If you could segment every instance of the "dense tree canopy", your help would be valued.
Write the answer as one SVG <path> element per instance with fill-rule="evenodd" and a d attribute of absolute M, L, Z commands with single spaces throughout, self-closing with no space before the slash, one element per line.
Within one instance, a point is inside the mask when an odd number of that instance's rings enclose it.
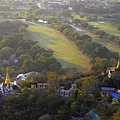
<path fill-rule="evenodd" d="M 0 23 L 0 26 L 4 29 L 0 31 L 0 33 L 4 37 L 1 37 L 0 45 L 1 51 L 0 49 L 1 55 L 0 60 L 3 61 L 2 64 L 2 66 L 6 67 L 8 66 L 14 69 L 16 72 L 15 75 L 19 73 L 19 72 L 20 71 L 28 72 L 32 71 L 36 71 L 41 72 L 42 70 L 51 71 L 56 71 L 60 69 L 61 67 L 60 63 L 59 63 L 52 57 L 53 53 L 54 52 L 50 50 L 46 50 L 38 46 L 36 41 L 31 41 L 27 33 L 27 28 L 26 30 L 27 25 L 24 24 L 19 21 L 15 22 L 11 21 L 6 21 L 2 23 Z M 17 61 L 18 62 L 14 62 L 15 58 Z M 4 34 L 1 33 L 3 32 L 4 30 Z M 16 71 L 17 70 L 15 69 L 20 70 L 18 71 Z M 7 24 L 8 26 L 5 25 Z M 7 34 L 10 33 L 12 34 Z"/>
<path fill-rule="evenodd" d="M 70 40 L 74 42 L 78 47 L 90 60 L 92 67 L 91 71 L 85 71 L 82 73 L 77 73 L 74 69 L 66 68 L 61 68 L 61 66 L 53 56 L 54 51 L 50 50 L 46 50 L 37 45 L 37 42 L 30 39 L 27 33 L 27 25 L 22 23 L 19 21 L 5 21 L 0 24 L 1 29 L 0 32 L 0 58 L 1 64 L 0 71 L 2 75 L 5 75 L 5 68 L 7 67 L 9 73 L 13 78 L 17 75 L 22 72 L 23 73 L 32 71 L 36 71 L 41 73 L 33 79 L 29 77 L 24 81 L 18 82 L 22 89 L 19 94 L 12 94 L 5 96 L 4 100 L 0 93 L 0 120 L 10 120 L 14 119 L 19 120 L 65 120 L 69 120 L 73 116 L 80 117 L 78 116 L 84 117 L 88 111 L 95 107 L 97 108 L 102 119 L 106 119 L 106 115 L 108 120 L 111 117 L 117 120 L 119 117 L 119 103 L 117 107 L 111 105 L 107 106 L 108 102 L 104 104 L 98 103 L 97 99 L 101 98 L 99 87 L 102 85 L 113 87 L 120 87 L 120 85 L 115 81 L 115 77 L 109 79 L 106 75 L 101 78 L 99 82 L 96 76 L 99 73 L 106 70 L 108 66 L 115 66 L 117 62 L 118 57 L 117 53 L 109 51 L 106 47 L 92 41 L 92 38 L 88 35 L 83 35 L 78 33 L 73 27 L 68 24 L 57 22 L 53 22 L 62 19 L 62 21 L 70 18 L 71 16 L 70 12 L 66 11 L 59 12 L 42 10 L 35 6 L 33 6 L 30 10 L 26 10 L 25 13 L 27 15 L 26 18 L 32 21 L 36 21 L 41 17 L 45 19 L 50 16 L 49 23 L 52 23 L 53 27 L 58 30 L 63 34 Z M 43 92 L 36 88 L 32 89 L 28 89 L 32 83 L 36 83 L 39 82 L 46 82 L 50 84 L 58 83 L 60 85 L 65 86 L 66 89 L 69 89 L 72 83 L 76 83 L 78 85 L 74 92 L 73 96 L 65 99 L 55 95 L 53 90 L 49 89 Z M 97 12 L 100 14 L 104 12 L 105 14 L 110 12 L 113 13 L 119 12 L 119 4 L 115 4 L 109 8 L 105 8 L 101 5 L 96 7 L 88 7 L 87 3 L 81 1 L 81 3 L 73 5 L 73 11 L 79 13 L 81 12 L 93 14 L 93 17 L 88 16 L 88 20 L 98 20 Z M 102 39 L 108 39 L 115 42 L 119 43 L 119 38 L 115 36 L 107 34 L 106 32 L 100 30 L 96 27 L 90 26 L 87 22 L 79 20 L 75 20 L 74 23 L 78 25 L 84 29 L 86 29 L 93 33 L 97 36 Z M 119 15 L 115 15 L 111 16 L 103 16 L 111 21 L 110 22 L 118 27 L 119 19 Z M 3 78 L 0 78 L 0 82 L 4 82 Z M 108 97 L 110 99 L 106 99 L 109 101 L 112 99 Z M 67 5 L 62 8 L 68 7 Z M 14 62 L 15 59 L 18 62 Z"/>

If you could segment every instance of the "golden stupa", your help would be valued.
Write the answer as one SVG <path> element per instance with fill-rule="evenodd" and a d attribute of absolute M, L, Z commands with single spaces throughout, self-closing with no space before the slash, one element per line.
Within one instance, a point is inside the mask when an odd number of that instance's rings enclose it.
<path fill-rule="evenodd" d="M 118 63 L 116 67 L 115 66 L 115 70 L 120 70 L 120 60 L 118 60 Z"/>
<path fill-rule="evenodd" d="M 8 72 L 6 69 L 6 76 L 5 83 L 6 85 L 10 85 L 11 83 Z"/>

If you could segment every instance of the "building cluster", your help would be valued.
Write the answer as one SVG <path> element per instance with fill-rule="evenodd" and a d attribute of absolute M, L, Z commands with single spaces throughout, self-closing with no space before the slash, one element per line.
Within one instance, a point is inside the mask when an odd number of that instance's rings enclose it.
<path fill-rule="evenodd" d="M 75 84 L 71 84 L 71 88 L 66 90 L 64 87 L 65 86 L 60 86 L 57 84 L 41 83 L 35 83 L 31 85 L 32 90 L 33 88 L 37 88 L 41 90 L 42 91 L 49 89 L 55 90 L 54 91 L 56 96 L 57 95 L 63 97 L 69 97 L 73 95 L 73 91 L 76 89 L 77 85 Z"/>
<path fill-rule="evenodd" d="M 100 91 L 101 97 L 110 96 L 113 98 L 113 101 L 117 101 L 120 100 L 120 92 L 119 88 L 109 87 L 101 87 Z M 116 67 L 114 67 L 110 68 L 108 74 L 108 76 L 109 78 L 114 77 L 114 80 L 116 80 L 116 82 L 120 82 L 120 61 L 119 59 Z"/>
<path fill-rule="evenodd" d="M 13 91 L 13 86 L 12 88 L 11 83 L 8 72 L 6 74 L 5 82 L 0 84 L 0 92 L 1 94 L 5 94 L 9 93 Z"/>
<path fill-rule="evenodd" d="M 70 89 L 67 89 L 63 86 L 59 86 L 59 85 L 55 83 L 53 84 L 47 83 L 43 83 L 37 82 L 39 83 L 35 83 L 31 84 L 31 89 L 32 89 L 36 88 L 42 90 L 40 91 L 44 91 L 48 89 L 54 90 L 55 94 L 63 97 L 68 97 L 73 95 L 73 91 L 76 89 L 77 85 L 75 84 L 71 84 L 71 85 Z M 17 81 L 25 80 L 30 77 L 32 79 L 33 79 L 40 74 L 37 72 L 32 71 L 32 72 L 27 73 L 23 74 L 20 74 L 16 77 Z"/>
<path fill-rule="evenodd" d="M 4 83 L 0 84 L 0 93 L 2 94 L 6 94 L 13 91 L 13 88 L 11 87 L 4 87 L 3 84 Z"/>
<path fill-rule="evenodd" d="M 2 2 L 14 2 L 26 4 L 29 3 L 37 3 L 40 7 L 42 3 L 43 4 L 45 3 L 43 2 L 48 2 L 48 4 L 69 4 L 69 3 L 73 1 L 71 0 L 47 0 L 49 1 L 44 0 L 38 1 L 40 0 L 2 0 Z M 76 2 L 78 1 L 76 0 L 75 0 Z"/>
<path fill-rule="evenodd" d="M 109 73 L 108 76 L 109 78 L 112 77 L 113 74 L 116 74 L 116 80 L 120 81 L 120 60 L 118 60 L 118 63 L 116 67 L 113 67 L 109 69 Z"/>
<path fill-rule="evenodd" d="M 31 88 L 29 89 L 34 89 L 36 88 L 40 90 L 40 91 L 44 91 L 50 89 L 54 91 L 56 93 L 54 94 L 62 97 L 69 97 L 73 95 L 73 91 L 76 89 L 77 85 L 75 84 L 71 84 L 71 85 L 70 89 L 65 89 L 65 87 L 63 86 L 59 86 L 58 84 L 42 83 L 38 83 L 40 82 L 31 84 Z M 6 75 L 5 82 L 0 84 L 0 94 L 4 94 L 3 95 L 14 93 L 14 89 L 13 86 L 15 86 L 19 89 L 21 89 L 21 87 L 17 85 L 16 81 L 12 82 L 11 82 L 8 72 L 6 72 Z M 31 79 L 37 75 L 38 75 L 38 72 L 31 72 L 24 74 L 20 74 L 16 77 L 17 81 L 25 80 L 29 77 L 31 77 Z"/>
<path fill-rule="evenodd" d="M 65 98 L 71 97 L 73 95 L 74 91 L 77 87 L 77 85 L 75 84 L 71 84 L 71 87 L 69 89 L 65 89 L 65 87 L 63 86 L 59 86 L 59 85 L 55 83 L 56 84 L 44 83 L 38 83 L 40 82 L 31 84 L 31 88 L 29 89 L 39 89 L 39 90 L 44 92 L 44 91 L 49 89 L 50 91 L 50 89 L 54 91 L 55 95 Z M 102 100 L 104 100 L 105 96 L 111 96 L 112 98 L 112 103 L 119 103 L 120 99 L 120 89 L 117 89 L 113 87 L 101 87 L 100 90 L 100 92 Z M 10 93 L 13 93 L 14 91 L 13 87 L 12 86 L 12 82 L 10 80 L 8 72 L 6 72 L 6 75 L 5 82 L 0 84 L 0 93 L 6 95 Z M 98 120 L 100 118 L 98 114 L 97 114 L 95 109 L 94 109 L 90 110 L 90 111 L 86 113 L 85 117 L 74 117 L 72 115 L 70 120 L 91 120 L 89 119 Z M 120 60 L 118 60 L 118 62 L 117 66 L 110 69 L 109 68 L 109 72 L 108 77 L 112 77 L 112 74 L 115 74 L 116 78 L 117 78 L 116 81 L 120 81 Z M 18 81 L 19 80 L 26 80 L 28 76 L 33 76 L 33 77 L 39 74 L 40 73 L 35 72 L 31 72 L 29 73 L 24 74 L 20 74 L 16 77 Z M 112 69 L 112 73 L 111 71 Z M 14 84 L 15 86 L 15 83 Z"/>
<path fill-rule="evenodd" d="M 97 7 L 103 5 L 105 5 L 102 7 L 106 8 L 109 7 L 111 2 L 115 2 L 115 1 L 113 0 L 73 0 L 75 1 L 71 0 L 47 0 L 49 1 L 44 0 L 38 1 L 40 0 L 3 0 L 0 2 L 6 3 L 11 2 L 15 2 L 20 4 L 18 5 L 19 4 L 11 6 L 10 9 L 11 10 L 24 10 L 29 9 L 29 3 L 35 4 L 34 5 L 39 7 L 40 9 L 51 10 L 58 11 L 63 10 L 62 6 L 66 4 L 67 6 L 68 4 L 68 8 L 65 8 L 71 11 L 72 9 L 73 11 L 72 4 L 73 2 L 77 3 L 75 2 L 81 3 L 82 1 L 85 5 L 83 6 L 87 7 L 87 6 L 91 7 L 95 7 L 95 6 Z M 117 3 L 118 2 L 120 2 L 120 0 L 116 0 Z"/>

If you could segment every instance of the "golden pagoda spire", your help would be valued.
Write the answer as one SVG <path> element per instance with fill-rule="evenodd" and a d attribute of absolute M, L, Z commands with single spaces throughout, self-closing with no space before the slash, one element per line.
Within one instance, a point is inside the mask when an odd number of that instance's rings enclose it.
<path fill-rule="evenodd" d="M 6 70 L 6 76 L 5 83 L 6 85 L 10 85 L 11 83 L 8 72 L 7 68 Z"/>
<path fill-rule="evenodd" d="M 120 59 L 118 59 L 118 64 L 117 62 L 116 70 L 120 70 Z"/>

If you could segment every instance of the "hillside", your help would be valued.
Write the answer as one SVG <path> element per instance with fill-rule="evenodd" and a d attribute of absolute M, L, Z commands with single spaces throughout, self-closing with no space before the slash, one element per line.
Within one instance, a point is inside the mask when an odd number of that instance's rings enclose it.
<path fill-rule="evenodd" d="M 41 26 L 29 25 L 28 29 L 30 36 L 31 39 L 39 42 L 37 43 L 42 47 L 46 49 L 52 49 L 54 52 L 54 56 L 63 66 L 64 67 L 73 67 L 77 68 L 78 71 L 82 71 L 90 66 L 89 61 L 80 51 L 77 47 L 72 41 L 68 40 L 59 32 L 49 27 L 43 26 Z"/>

